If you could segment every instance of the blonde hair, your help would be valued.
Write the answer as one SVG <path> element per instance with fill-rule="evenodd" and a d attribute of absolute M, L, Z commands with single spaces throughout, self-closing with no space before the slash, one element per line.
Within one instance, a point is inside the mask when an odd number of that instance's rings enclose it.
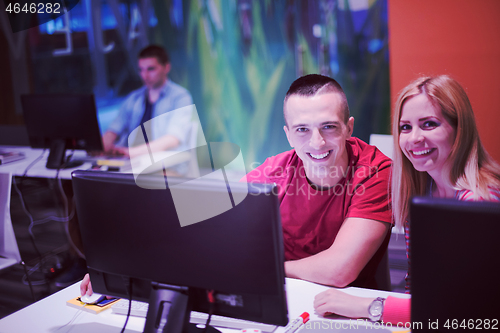
<path fill-rule="evenodd" d="M 472 108 L 466 93 L 460 84 L 452 78 L 446 75 L 441 75 L 434 77 L 421 77 L 410 84 L 402 90 L 397 100 L 393 116 L 393 127 L 394 149 L 391 193 L 392 201 L 392 207 L 396 226 L 402 227 L 409 214 L 409 204 L 412 196 L 425 194 L 428 176 L 426 172 L 418 172 L 401 150 L 399 143 L 400 128 L 399 123 L 404 103 L 412 97 L 424 93 L 434 105 L 439 108 L 446 119 L 456 130 L 456 137 L 445 165 L 445 172 L 449 175 L 446 181 L 456 189 L 466 189 L 473 192 L 475 199 L 481 197 L 487 200 L 490 199 L 489 186 L 500 188 L 500 166 L 488 155 L 481 142 L 478 132 Z"/>

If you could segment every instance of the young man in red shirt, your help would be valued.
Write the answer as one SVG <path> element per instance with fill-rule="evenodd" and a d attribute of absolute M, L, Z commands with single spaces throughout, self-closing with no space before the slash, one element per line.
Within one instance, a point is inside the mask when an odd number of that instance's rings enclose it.
<path fill-rule="evenodd" d="M 388 196 L 391 160 L 375 148 L 356 138 L 352 137 L 354 118 L 350 117 L 346 96 L 338 83 L 329 77 L 313 74 L 299 78 L 290 86 L 284 101 L 285 132 L 290 145 L 294 149 L 269 158 L 246 176 L 248 182 L 276 183 L 278 187 L 285 246 L 285 271 L 287 276 L 338 287 L 350 285 L 371 288 L 377 288 L 374 276 L 379 263 L 387 247 L 390 235 L 391 215 Z"/>
<path fill-rule="evenodd" d="M 338 287 L 350 285 L 368 288 L 378 288 L 374 276 L 379 263 L 387 247 L 390 235 L 391 215 L 388 196 L 391 160 L 375 148 L 352 136 L 354 119 L 350 117 L 346 97 L 340 85 L 333 79 L 315 74 L 302 77 L 293 82 L 284 100 L 285 133 L 293 149 L 269 158 L 245 177 L 249 183 L 276 183 L 278 187 L 285 248 L 285 271 L 287 276 Z M 80 286 L 82 294 L 93 294 L 88 273 Z"/>

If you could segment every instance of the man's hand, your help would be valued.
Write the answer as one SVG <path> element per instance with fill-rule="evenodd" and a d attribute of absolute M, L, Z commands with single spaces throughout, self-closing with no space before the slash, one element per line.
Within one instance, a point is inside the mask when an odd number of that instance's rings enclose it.
<path fill-rule="evenodd" d="M 126 147 L 121 147 L 115 146 L 113 150 L 110 152 L 114 155 L 118 156 L 131 157 L 129 153 L 130 149 Z"/>
<path fill-rule="evenodd" d="M 335 314 L 351 318 L 368 318 L 369 316 L 368 308 L 374 299 L 354 296 L 333 288 L 331 288 L 315 296 L 314 303 L 314 308 L 318 314 L 324 316 L 330 314 Z"/>
<path fill-rule="evenodd" d="M 102 140 L 104 152 L 109 153 L 113 153 L 113 152 L 115 148 L 115 142 L 117 138 L 117 134 L 113 132 L 109 131 L 106 131 L 102 137 Z"/>
<path fill-rule="evenodd" d="M 180 143 L 179 139 L 172 135 L 167 134 L 157 139 L 152 141 L 147 144 L 144 144 L 133 147 L 128 148 L 126 155 L 132 158 L 152 152 L 157 152 L 164 151 L 176 148 Z"/>
<path fill-rule="evenodd" d="M 85 294 L 89 295 L 89 296 L 93 294 L 93 292 L 89 274 L 87 273 L 84 277 L 80 285 L 80 288 L 81 296 L 84 296 Z"/>

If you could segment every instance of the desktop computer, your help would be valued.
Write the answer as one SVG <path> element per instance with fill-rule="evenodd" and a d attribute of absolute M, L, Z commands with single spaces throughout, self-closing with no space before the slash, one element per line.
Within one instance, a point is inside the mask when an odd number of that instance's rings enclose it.
<path fill-rule="evenodd" d="M 29 94 L 21 96 L 22 109 L 31 148 L 41 148 L 50 150 L 46 165 L 47 169 L 73 168 L 84 163 L 84 161 L 67 161 L 66 150 L 75 149 L 102 151 L 103 149 L 94 96 L 86 94 Z"/>
<path fill-rule="evenodd" d="M 87 263 L 94 291 L 103 294 L 149 302 L 145 331 L 184 332 L 194 328 L 188 323 L 190 310 L 276 325 L 285 326 L 288 322 L 287 306 L 285 292 L 284 251 L 277 191 L 275 185 L 237 183 L 233 184 L 207 179 L 164 178 L 157 176 L 144 177 L 141 182 L 163 182 L 167 189 L 155 190 L 137 186 L 132 174 L 118 174 L 90 171 L 75 171 L 72 175 L 77 211 Z M 187 193 L 192 192 L 195 199 L 200 191 L 215 196 L 230 196 L 246 195 L 245 199 L 227 211 L 195 224 L 181 226 L 172 194 L 174 187 Z M 196 201 L 189 203 L 195 211 L 199 206 Z M 159 188 L 153 184 L 148 188 Z"/>
<path fill-rule="evenodd" d="M 500 274 L 500 243 L 497 238 L 500 233 L 500 203 L 486 202 L 468 202 L 451 199 L 443 199 L 427 197 L 414 197 L 411 203 L 410 210 L 411 219 L 410 226 L 410 259 L 412 304 L 411 319 L 415 326 L 426 331 L 467 331 L 475 329 L 498 329 L 500 308 L 499 302 L 500 294 L 496 279 Z"/>

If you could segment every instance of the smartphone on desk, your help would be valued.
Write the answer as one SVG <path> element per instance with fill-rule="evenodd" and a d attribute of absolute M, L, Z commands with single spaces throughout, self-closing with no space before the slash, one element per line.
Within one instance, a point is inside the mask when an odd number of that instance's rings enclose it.
<path fill-rule="evenodd" d="M 106 297 L 102 298 L 104 299 L 99 300 L 95 303 L 86 303 L 90 305 L 95 305 L 101 307 L 105 306 L 118 300 L 120 299 L 115 297 L 109 299 Z M 79 297 L 76 299 L 81 302 L 81 298 Z"/>

